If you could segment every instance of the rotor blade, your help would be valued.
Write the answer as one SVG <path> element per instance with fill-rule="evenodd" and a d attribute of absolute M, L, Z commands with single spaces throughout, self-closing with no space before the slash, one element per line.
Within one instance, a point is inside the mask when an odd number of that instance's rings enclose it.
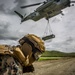
<path fill-rule="evenodd" d="M 39 5 L 44 2 L 40 2 L 42 3 L 30 4 L 32 5 L 21 6 L 21 8 L 25 8 L 33 6 Z"/>
<path fill-rule="evenodd" d="M 75 1 L 70 1 L 71 3 L 75 3 Z"/>
<path fill-rule="evenodd" d="M 14 11 L 22 20 L 23 18 L 23 17 L 19 12 L 15 11 Z"/>

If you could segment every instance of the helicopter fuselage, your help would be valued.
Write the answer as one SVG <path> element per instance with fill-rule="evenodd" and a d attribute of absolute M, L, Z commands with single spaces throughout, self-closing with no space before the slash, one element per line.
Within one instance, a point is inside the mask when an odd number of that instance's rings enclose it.
<path fill-rule="evenodd" d="M 61 13 L 63 12 L 61 10 L 69 6 L 70 6 L 70 0 L 49 0 L 35 10 L 34 12 L 29 14 L 29 15 L 22 19 L 22 23 L 23 22 L 27 20 L 31 19 L 35 21 L 37 21 L 45 17 L 47 19 L 48 19 Z"/>

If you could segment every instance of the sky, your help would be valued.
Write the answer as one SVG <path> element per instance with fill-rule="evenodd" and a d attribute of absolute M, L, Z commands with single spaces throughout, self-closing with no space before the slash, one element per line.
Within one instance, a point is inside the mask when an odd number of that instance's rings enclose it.
<path fill-rule="evenodd" d="M 13 12 L 16 10 L 22 14 L 24 15 L 26 13 L 27 15 L 35 10 L 38 6 L 34 7 L 32 7 L 24 9 L 20 9 L 20 6 L 30 4 L 35 3 L 38 1 L 34 0 L 0 0 L 0 44 L 14 45 L 18 45 L 19 44 L 18 41 L 20 39 L 25 35 L 29 33 L 32 34 L 34 34 L 40 37 L 43 37 L 44 35 L 45 30 L 47 25 L 47 21 L 44 18 L 36 22 L 35 22 L 31 20 L 26 21 L 21 24 L 20 23 L 21 19 Z M 54 35 L 55 33 L 55 38 L 54 38 L 51 40 L 45 41 L 45 45 L 46 49 L 51 50 L 58 50 L 64 52 L 75 52 L 75 6 L 70 6 L 72 7 L 67 7 L 66 9 L 62 10 L 64 14 L 64 16 L 63 16 L 60 14 L 54 17 L 49 19 L 49 24 L 53 33 Z M 38 0 L 39 1 L 37 2 L 41 2 L 45 0 Z"/>

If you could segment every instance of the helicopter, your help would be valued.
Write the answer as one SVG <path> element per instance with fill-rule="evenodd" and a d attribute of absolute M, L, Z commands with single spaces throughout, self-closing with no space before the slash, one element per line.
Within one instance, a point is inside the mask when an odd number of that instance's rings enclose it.
<path fill-rule="evenodd" d="M 48 0 L 43 2 L 42 2 L 29 5 L 23 6 L 21 6 L 21 10 L 22 9 L 33 6 L 39 5 L 40 5 L 36 10 L 33 10 L 35 11 L 29 14 L 30 15 L 26 15 L 24 16 L 19 13 L 20 12 L 14 11 L 21 19 L 21 23 L 30 19 L 34 21 L 37 21 L 43 18 L 46 18 L 47 21 L 48 19 L 57 15 L 60 14 L 64 15 L 62 11 L 62 9 L 67 8 L 65 7 L 70 7 L 71 5 L 69 4 L 74 3 L 75 3 L 75 1 L 65 0 Z M 43 5 L 41 5 L 40 4 L 41 4 Z"/>

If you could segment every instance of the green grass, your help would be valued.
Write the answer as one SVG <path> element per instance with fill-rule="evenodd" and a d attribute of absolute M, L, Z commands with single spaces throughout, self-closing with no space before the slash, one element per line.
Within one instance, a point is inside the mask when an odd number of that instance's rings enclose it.
<path fill-rule="evenodd" d="M 45 51 L 42 55 L 42 57 L 75 57 L 75 53 L 66 53 L 58 51 Z"/>
<path fill-rule="evenodd" d="M 58 60 L 62 58 L 63 57 L 40 57 L 38 61 L 50 60 Z"/>
<path fill-rule="evenodd" d="M 39 60 L 39 61 L 46 60 L 56 60 L 61 59 L 65 57 L 67 58 L 70 57 L 75 57 L 75 53 L 66 53 L 58 51 L 48 51 L 46 50 L 42 55 Z"/>

